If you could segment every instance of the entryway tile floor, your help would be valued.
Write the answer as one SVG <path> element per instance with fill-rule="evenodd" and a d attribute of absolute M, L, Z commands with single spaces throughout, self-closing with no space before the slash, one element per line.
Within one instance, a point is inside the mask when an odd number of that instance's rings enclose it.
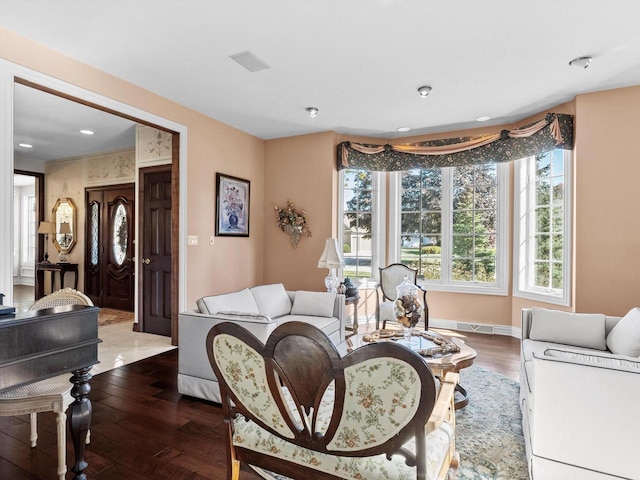
<path fill-rule="evenodd" d="M 98 347 L 98 357 L 100 362 L 91 369 L 92 376 L 113 369 L 178 347 L 171 345 L 171 338 L 163 336 L 133 331 L 131 323 L 123 322 L 98 327 L 98 335 L 102 342 Z"/>

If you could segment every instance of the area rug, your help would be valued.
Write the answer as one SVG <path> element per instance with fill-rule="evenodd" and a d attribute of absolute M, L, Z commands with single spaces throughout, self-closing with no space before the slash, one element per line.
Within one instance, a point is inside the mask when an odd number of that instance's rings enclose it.
<path fill-rule="evenodd" d="M 99 312 L 98 317 L 99 326 L 111 325 L 111 324 L 127 322 L 133 325 L 134 317 L 134 313 L 132 312 L 106 308 L 100 308 Z"/>
<path fill-rule="evenodd" d="M 470 396 L 469 404 L 456 412 L 456 448 L 460 455 L 460 465 L 457 480 L 528 480 L 528 475 L 520 411 L 518 402 L 519 384 L 507 377 L 476 366 L 472 366 L 461 371 L 460 382 L 467 390 Z M 259 475 L 268 480 L 288 480 L 286 477 L 254 468 Z"/>

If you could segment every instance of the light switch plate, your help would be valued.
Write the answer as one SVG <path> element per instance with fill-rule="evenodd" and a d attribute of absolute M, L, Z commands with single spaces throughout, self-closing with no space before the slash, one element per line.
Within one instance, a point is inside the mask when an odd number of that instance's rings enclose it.
<path fill-rule="evenodd" d="M 209 241 L 210 246 L 213 246 L 215 242 L 215 236 L 211 235 Z"/>
<path fill-rule="evenodd" d="M 192 246 L 198 245 L 198 236 L 193 235 L 189 235 L 187 238 L 187 245 Z"/>

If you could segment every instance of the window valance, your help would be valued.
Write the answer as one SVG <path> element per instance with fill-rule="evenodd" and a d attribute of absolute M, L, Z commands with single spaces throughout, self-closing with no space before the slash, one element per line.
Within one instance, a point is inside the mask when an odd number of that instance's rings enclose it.
<path fill-rule="evenodd" d="M 524 127 L 512 130 L 504 130 L 499 133 L 488 135 L 445 139 L 422 142 L 411 145 L 375 145 L 355 143 L 346 141 L 338 144 L 338 169 L 361 169 L 375 171 L 396 171 L 420 168 L 435 168 L 506 162 L 557 149 L 571 150 L 573 146 L 573 115 L 548 113 L 544 119 Z"/>

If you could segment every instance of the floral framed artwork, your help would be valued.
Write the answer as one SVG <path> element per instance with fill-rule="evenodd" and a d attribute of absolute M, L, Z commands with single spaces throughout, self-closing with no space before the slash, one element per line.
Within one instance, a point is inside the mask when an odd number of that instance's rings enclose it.
<path fill-rule="evenodd" d="M 250 191 L 250 181 L 216 172 L 216 221 L 215 236 L 230 236 L 249 237 L 249 213 Z"/>

